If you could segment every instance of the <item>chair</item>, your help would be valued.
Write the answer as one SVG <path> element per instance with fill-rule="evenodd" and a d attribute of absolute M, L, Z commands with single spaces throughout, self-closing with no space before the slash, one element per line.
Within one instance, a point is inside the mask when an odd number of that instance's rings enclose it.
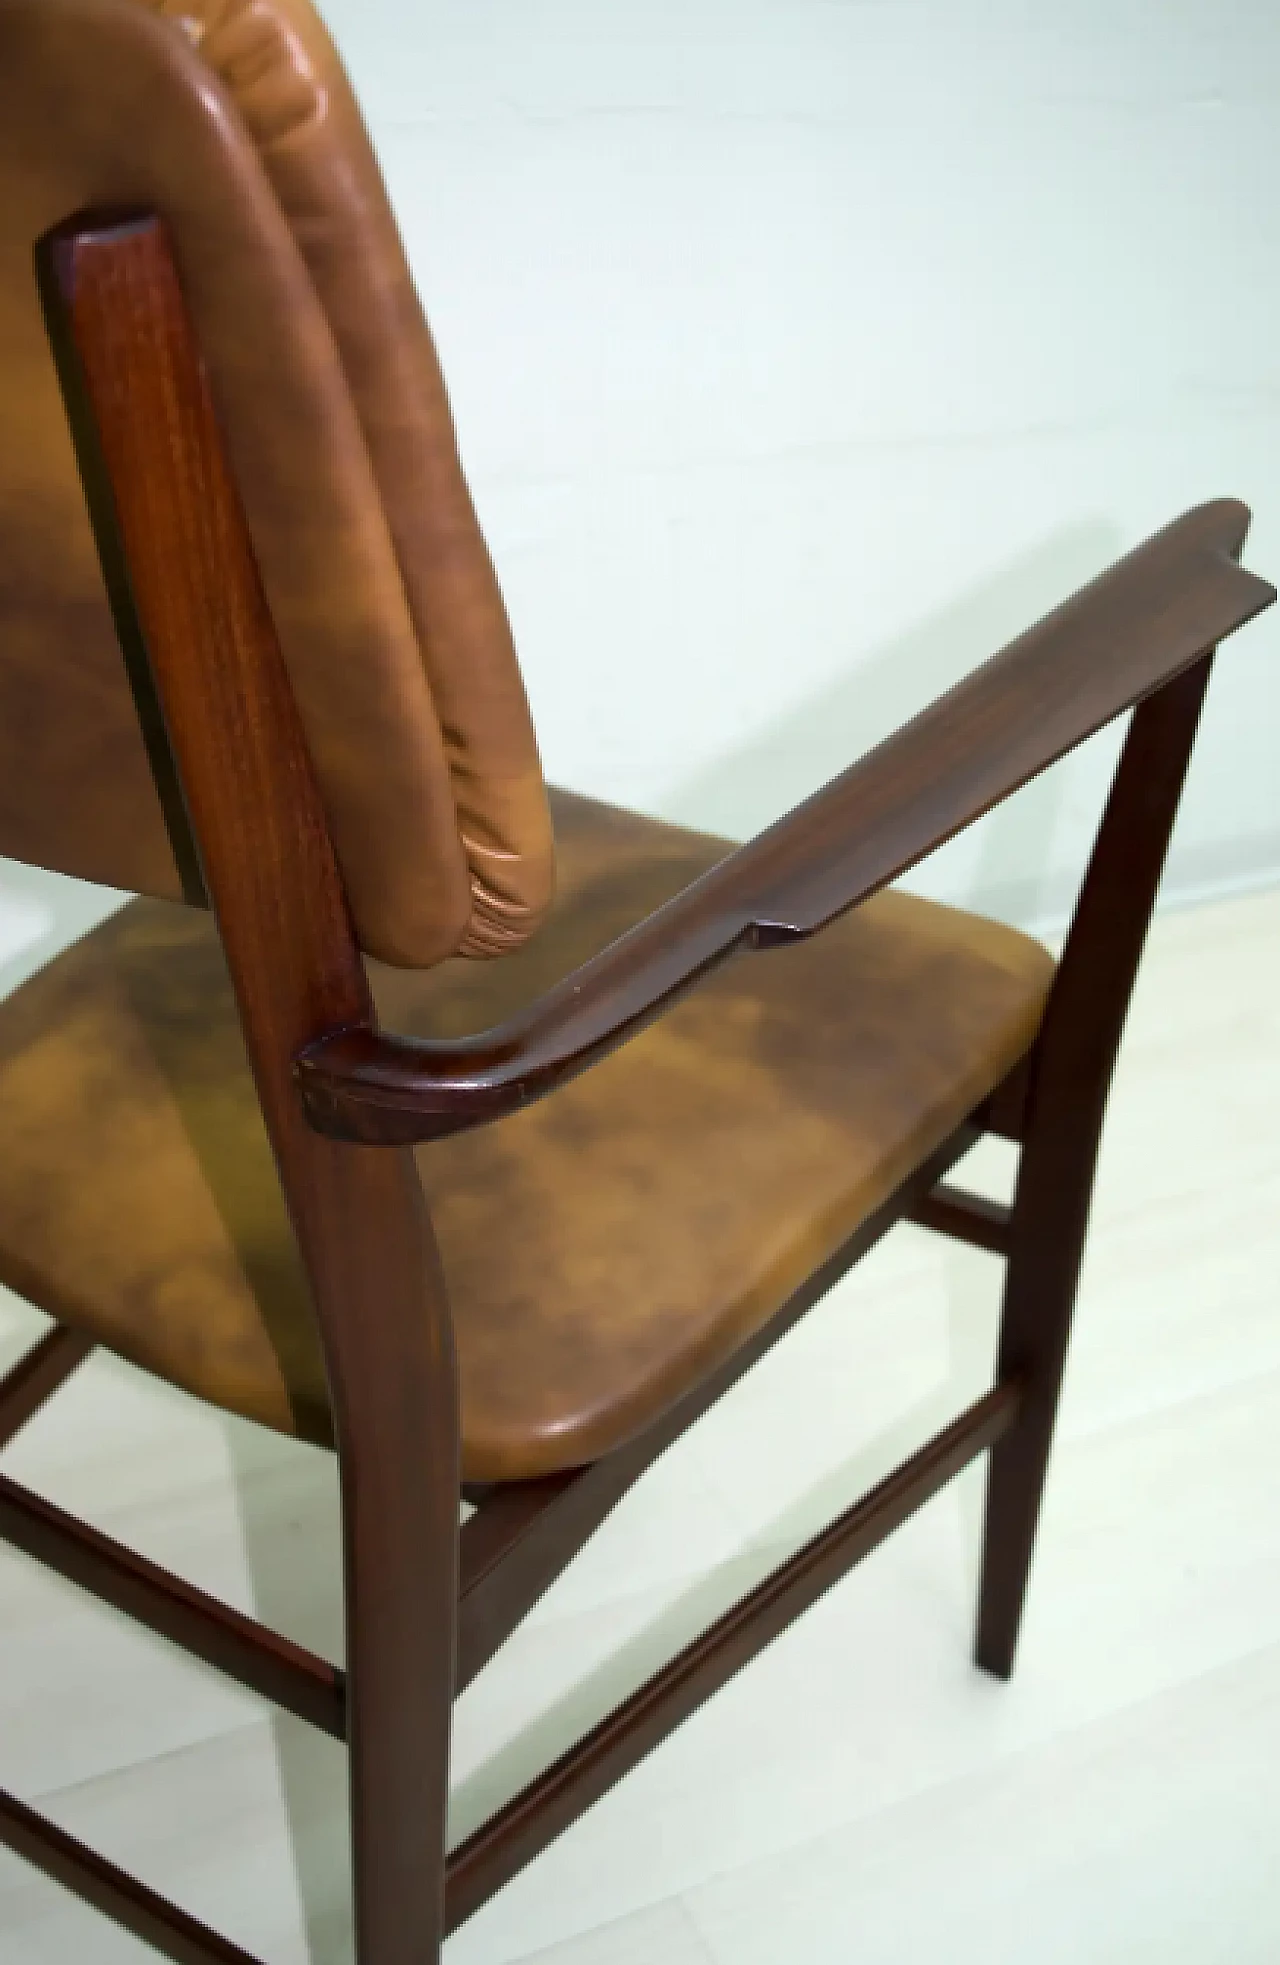
<path fill-rule="evenodd" d="M 1237 563 L 1249 515 L 1225 500 L 1179 518 L 755 841 L 741 848 L 566 794 L 547 800 L 501 600 L 459 470 L 442 382 L 372 157 L 338 62 L 306 0 L 0 0 L 0 852 L 139 895 L 0 1005 L 0 1275 L 55 1322 L 0 1388 L 3 1444 L 99 1343 L 216 1404 L 337 1452 L 343 1486 L 345 1669 L 256 1624 L 0 1475 L 4 1539 L 348 1746 L 359 1965 L 427 1965 L 445 1936 L 964 1465 L 990 1451 L 976 1661 L 1010 1673 L 1059 1390 L 1106 1092 L 1216 645 L 1275 597 Z M 1003 1254 L 1008 1272 L 993 1389 L 746 1597 L 458 1848 L 445 1851 L 451 1706 L 647 1467 L 894 1224 L 905 1218 Z M 1127 709 L 1134 713 L 1060 964 L 1022 934 L 889 888 L 929 851 Z M 247 1963 L 246 1954 L 7 1795 L 0 1797 L 0 1838 L 175 1960 Z M 1020 1143 L 1017 1195 L 1007 1210 L 947 1184 L 947 1172 L 985 1131 Z"/>

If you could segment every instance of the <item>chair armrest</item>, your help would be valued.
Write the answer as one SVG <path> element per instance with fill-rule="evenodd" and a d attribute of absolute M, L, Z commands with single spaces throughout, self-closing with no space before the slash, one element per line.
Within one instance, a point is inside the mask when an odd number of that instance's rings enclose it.
<path fill-rule="evenodd" d="M 807 938 L 878 890 L 1142 698 L 1157 690 L 1276 599 L 1275 590 L 1236 563 L 1250 519 L 1247 507 L 1225 499 L 1188 512 L 1117 563 L 819 791 L 500 1026 L 460 1040 L 414 1040 L 366 1027 L 338 1031 L 300 1054 L 294 1067 L 309 1120 L 322 1133 L 372 1144 L 421 1142 L 492 1120 L 541 1097 L 620 1046 L 732 954 Z"/>

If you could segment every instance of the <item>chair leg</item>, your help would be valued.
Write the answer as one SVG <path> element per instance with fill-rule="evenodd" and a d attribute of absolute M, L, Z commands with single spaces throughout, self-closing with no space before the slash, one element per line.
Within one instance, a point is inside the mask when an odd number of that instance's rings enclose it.
<path fill-rule="evenodd" d="M 1037 1043 L 1029 1060 L 1025 1142 L 1009 1232 L 1007 1277 L 998 1359 L 998 1380 L 1018 1379 L 1025 1397 L 1018 1423 L 993 1451 L 990 1461 L 976 1650 L 978 1665 L 1006 1679 L 1012 1668 L 1065 1361 L 1110 1078 L 1209 676 L 1211 659 L 1207 656 L 1139 706 L 1133 715 Z"/>
<path fill-rule="evenodd" d="M 1093 1159 L 1091 1154 L 1082 1187 L 1038 1196 L 1034 1179 L 1020 1194 L 1013 1213 L 1013 1242 L 1006 1281 L 997 1376 L 1000 1383 L 1017 1377 L 1025 1399 L 1017 1423 L 993 1449 L 988 1464 L 986 1509 L 975 1655 L 979 1667 L 1006 1680 L 1012 1672 L 1064 1372 L 1085 1237 Z"/>
<path fill-rule="evenodd" d="M 318 1273 L 330 1347 L 332 1377 L 345 1396 L 334 1400 L 342 1497 L 348 1748 L 356 1965 L 438 1965 L 444 1936 L 444 1883 L 458 1599 L 460 1459 L 456 1368 L 445 1288 L 415 1168 L 409 1155 L 340 1147 L 352 1159 L 346 1171 L 349 1217 L 333 1207 L 319 1230 L 336 1236 Z M 350 1227 L 358 1220 L 381 1259 L 375 1270 Z M 360 1294 L 371 1278 L 377 1295 Z"/>
<path fill-rule="evenodd" d="M 397 1537 L 371 1521 L 369 1507 L 349 1535 L 347 1595 L 351 1845 L 357 1965 L 438 1965 L 444 1937 L 444 1886 L 453 1683 L 452 1615 L 442 1615 L 440 1592 L 457 1584 L 447 1565 L 443 1576 L 421 1544 L 393 1552 Z M 361 1526 L 375 1531 L 361 1538 Z"/>

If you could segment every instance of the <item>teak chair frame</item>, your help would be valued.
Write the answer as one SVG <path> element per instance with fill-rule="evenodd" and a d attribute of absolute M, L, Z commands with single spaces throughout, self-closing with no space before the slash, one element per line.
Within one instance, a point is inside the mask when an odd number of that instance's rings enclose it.
<path fill-rule="evenodd" d="M 429 1965 L 455 1928 L 831 1585 L 979 1454 L 991 1450 L 976 1655 L 982 1668 L 1006 1677 L 1012 1663 L 1060 1387 L 1107 1090 L 1217 642 L 1270 602 L 1274 590 L 1237 566 L 1249 513 L 1227 501 L 1197 509 L 1156 536 L 880 747 L 501 1028 L 473 1040 L 417 1044 L 379 1031 L 299 722 L 164 226 L 147 212 L 73 216 L 36 247 L 41 291 L 111 602 L 186 893 L 214 909 L 326 1356 L 342 1485 L 347 1654 L 345 1673 L 0 1477 L 0 1535 L 121 1611 L 349 1745 L 356 1944 L 359 1965 Z M 509 1113 L 607 1055 L 725 958 L 807 937 L 878 889 L 1082 740 L 1136 704 L 1042 1026 L 1023 1061 L 744 1348 L 633 1443 L 578 1471 L 465 1493 L 477 1510 L 459 1529 L 459 1417 L 450 1310 L 410 1145 Z M 445 1854 L 451 1699 L 474 1678 L 645 1469 L 897 1221 L 907 1218 L 1005 1256 L 1008 1268 L 994 1388 L 724 1615 L 452 1853 Z M 249 1955 L 8 1796 L 0 1796 L 0 1839 L 178 1962 L 254 1965 Z M 4 1444 L 92 1351 L 84 1335 L 56 1327 L 0 1385 L 0 1444 Z M 1022 1146 L 1014 1205 L 1005 1208 L 945 1184 L 949 1168 L 986 1131 Z"/>

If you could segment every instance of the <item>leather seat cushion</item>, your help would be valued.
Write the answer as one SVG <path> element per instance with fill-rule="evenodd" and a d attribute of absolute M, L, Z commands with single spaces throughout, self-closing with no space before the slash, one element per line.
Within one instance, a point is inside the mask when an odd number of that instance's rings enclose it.
<path fill-rule="evenodd" d="M 1034 1038 L 1054 965 L 1040 945 L 1001 925 L 891 890 L 808 943 L 734 962 L 617 1054 L 523 1114 L 418 1151 L 456 1317 L 463 1401 L 464 1475 L 474 1482 L 528 1477 L 588 1461 L 624 1442 L 750 1335 L 1004 1076 Z M 134 901 L 0 1005 L 0 1100 L 6 1143 L 0 1166 L 0 1279 L 42 1307 L 193 1393 L 280 1429 L 329 1442 L 328 1402 L 305 1291 L 254 1095 L 220 948 L 206 916 L 162 901 Z M 463 1034 L 503 1017 L 715 862 L 724 843 L 562 794 L 554 800 L 562 891 L 544 932 L 502 965 L 450 962 L 425 975 L 372 966 L 386 1023 L 418 1034 Z"/>

